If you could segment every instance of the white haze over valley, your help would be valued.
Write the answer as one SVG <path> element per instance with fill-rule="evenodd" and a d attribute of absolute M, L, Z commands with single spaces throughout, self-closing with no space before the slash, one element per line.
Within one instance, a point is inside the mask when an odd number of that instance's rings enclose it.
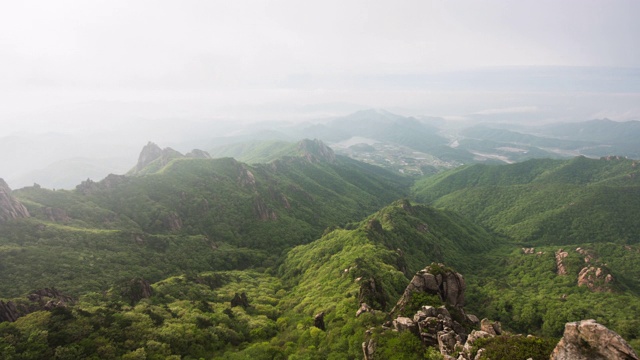
<path fill-rule="evenodd" d="M 305 121 L 320 122 L 368 108 L 382 109 L 404 116 L 441 118 L 445 127 L 454 128 L 482 122 L 533 125 L 607 118 L 616 121 L 640 120 L 640 20 L 640 2 L 635 0 L 449 1 L 434 0 L 376 1 L 186 1 L 138 0 L 5 1 L 0 8 L 0 173 L 13 189 L 37 183 L 47 187 L 56 187 L 55 173 L 64 175 L 79 169 L 77 183 L 87 178 L 98 180 L 110 172 L 124 173 L 135 165 L 140 148 L 150 141 L 185 152 L 193 145 L 214 147 L 215 139 Z"/>

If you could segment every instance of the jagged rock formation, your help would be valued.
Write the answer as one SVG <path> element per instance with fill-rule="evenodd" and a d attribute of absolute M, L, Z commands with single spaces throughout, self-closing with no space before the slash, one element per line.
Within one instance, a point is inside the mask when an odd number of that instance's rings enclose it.
<path fill-rule="evenodd" d="M 464 293 L 466 286 L 462 275 L 446 267 L 442 264 L 433 264 L 422 270 L 418 271 L 405 290 L 402 296 L 391 313 L 403 312 L 415 292 L 421 292 L 434 295 L 438 295 L 443 302 L 455 307 L 460 307 L 464 306 Z"/>
<path fill-rule="evenodd" d="M 568 273 L 563 263 L 563 259 L 567 257 L 568 256 L 568 252 L 564 251 L 563 249 L 559 249 L 555 254 L 556 264 L 556 271 L 558 275 L 567 275 Z"/>
<path fill-rule="evenodd" d="M 253 211 L 257 218 L 263 221 L 270 220 L 277 220 L 277 216 L 276 212 L 267 205 L 261 197 L 255 197 L 253 205 Z"/>
<path fill-rule="evenodd" d="M 14 198 L 11 194 L 11 190 L 8 185 L 4 180 L 5 179 L 0 178 L 0 223 L 20 218 L 27 218 L 31 216 L 25 206 Z"/>
<path fill-rule="evenodd" d="M 136 278 L 131 280 L 122 291 L 121 295 L 126 299 L 133 305 L 141 300 L 146 298 L 150 298 L 153 294 L 153 289 L 152 289 L 149 281 L 142 278 Z"/>
<path fill-rule="evenodd" d="M 578 286 L 587 286 L 591 291 L 598 292 L 607 292 L 612 291 L 610 284 L 613 283 L 614 279 L 607 269 L 603 267 L 589 266 L 583 268 L 580 272 L 578 276 Z"/>
<path fill-rule="evenodd" d="M 168 164 L 172 160 L 178 158 L 192 158 L 209 159 L 211 157 L 206 151 L 195 149 L 185 155 L 169 147 L 163 149 L 153 142 L 148 142 L 148 144 L 144 146 L 139 156 L 137 164 L 128 174 L 134 175 L 143 171 L 146 167 L 155 162 L 159 162 L 159 166 L 160 168 Z"/>
<path fill-rule="evenodd" d="M 325 315 L 324 311 L 322 311 L 314 316 L 314 326 L 321 330 L 326 330 L 324 320 L 324 315 Z"/>
<path fill-rule="evenodd" d="M 178 231 L 182 228 L 183 224 L 182 220 L 179 215 L 175 212 L 172 212 L 167 215 L 163 221 L 165 227 L 171 231 Z"/>
<path fill-rule="evenodd" d="M 330 163 L 334 163 L 336 159 L 336 156 L 333 150 L 327 146 L 321 141 L 317 139 L 312 140 L 306 139 L 298 142 L 298 150 L 304 158 L 311 162 L 325 161 Z"/>
<path fill-rule="evenodd" d="M 127 176 L 123 175 L 110 174 L 102 180 L 98 182 L 88 179 L 84 181 L 80 184 L 75 187 L 77 191 L 84 195 L 89 195 L 96 192 L 96 191 L 115 188 L 117 186 L 127 181 Z"/>
<path fill-rule="evenodd" d="M 71 219 L 68 215 L 64 209 L 58 208 L 46 207 L 42 209 L 42 210 L 47 218 L 49 220 L 53 222 L 67 223 L 67 222 L 71 220 Z"/>
<path fill-rule="evenodd" d="M 60 307 L 67 307 L 75 302 L 73 298 L 63 294 L 54 288 L 46 288 L 37 290 L 27 296 L 28 302 L 21 302 L 7 301 L 9 302 L 0 301 L 0 322 L 6 321 L 11 322 L 15 321 L 19 318 L 35 311 L 46 310 L 48 311 Z"/>
<path fill-rule="evenodd" d="M 22 315 L 18 309 L 17 310 L 16 304 L 12 301 L 5 302 L 0 300 L 0 322 L 14 322 Z"/>
<path fill-rule="evenodd" d="M 491 335 L 500 335 L 502 334 L 502 330 L 501 325 L 499 322 L 495 321 L 491 321 L 485 318 L 481 320 L 480 325 L 481 331 L 485 332 Z"/>
<path fill-rule="evenodd" d="M 597 323 L 593 320 L 583 320 L 583 321 L 567 323 L 565 326 L 565 331 L 563 336 L 551 355 L 551 360 L 639 360 L 638 356 L 625 340 L 616 333 Z"/>
<path fill-rule="evenodd" d="M 208 152 L 198 149 L 193 149 L 193 150 L 186 154 L 185 153 L 185 157 L 190 158 L 210 159 L 212 157 L 211 156 Z"/>
<path fill-rule="evenodd" d="M 230 306 L 233 307 L 240 306 L 246 309 L 247 308 L 249 307 L 249 304 L 247 296 L 245 292 L 241 292 L 243 293 L 235 293 L 235 294 L 230 303 Z"/>
<path fill-rule="evenodd" d="M 391 313 L 406 313 L 407 308 L 415 293 L 425 293 L 438 296 L 447 306 L 434 307 L 427 305 L 422 306 L 412 317 L 399 316 L 383 325 L 383 331 L 408 331 L 418 336 L 424 345 L 435 347 L 446 357 L 457 353 L 462 355 L 458 359 L 469 359 L 462 352 L 469 337 L 468 328 L 479 324 L 477 316 L 465 314 L 463 309 L 465 285 L 462 275 L 443 265 L 435 263 L 416 273 Z M 362 345 L 365 359 L 374 359 L 376 347 L 375 341 L 369 337 Z M 474 342 L 477 337 L 495 336 L 486 332 L 482 332 L 471 340 Z M 485 323 L 494 325 L 501 332 L 499 323 L 490 323 L 485 318 Z M 492 326 L 493 334 L 497 331 Z M 466 345 L 470 350 L 472 345 Z"/>

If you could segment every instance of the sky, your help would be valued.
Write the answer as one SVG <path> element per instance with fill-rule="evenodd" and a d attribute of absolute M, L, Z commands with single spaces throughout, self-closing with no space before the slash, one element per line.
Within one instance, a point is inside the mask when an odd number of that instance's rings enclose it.
<path fill-rule="evenodd" d="M 108 137 L 122 140 L 122 151 L 175 136 L 188 124 L 250 122 L 269 120 L 299 121 L 345 114 L 358 109 L 381 108 L 407 116 L 440 116 L 453 121 L 474 121 L 510 118 L 536 122 L 578 121 L 605 117 L 620 121 L 640 119 L 640 20 L 640 1 L 634 0 L 370 0 L 310 1 L 288 0 L 217 1 L 213 0 L 25 0 L 1 2 L 0 8 L 0 149 L 11 148 L 7 137 L 54 133 L 103 140 Z M 14 165 L 20 162 L 19 154 L 7 154 Z"/>
<path fill-rule="evenodd" d="M 68 0 L 3 2 L 0 20 L 0 116 L 3 122 L 20 122 L 46 128 L 76 124 L 68 118 L 81 117 L 85 123 L 94 114 L 99 123 L 105 107 L 111 108 L 111 119 L 133 114 L 143 117 L 181 117 L 222 118 L 268 104 L 281 104 L 281 108 L 324 103 L 352 103 L 367 106 L 410 108 L 426 98 L 450 98 L 450 92 L 458 92 L 462 104 L 465 100 L 464 92 L 514 91 L 513 86 L 489 81 L 492 69 L 524 69 L 522 77 L 539 81 L 540 73 L 527 73 L 534 67 L 640 68 L 640 50 L 638 46 L 640 2 L 611 0 L 522 1 L 502 0 L 475 1 L 413 0 L 387 1 L 305 1 L 287 0 L 265 1 Z M 639 85 L 623 75 L 621 89 L 599 84 L 576 92 L 636 93 Z M 554 84 L 531 88 L 526 81 L 516 91 L 541 94 L 555 92 Z M 434 99 L 436 115 L 445 115 Z M 429 113 L 429 101 L 419 110 Z M 19 126 L 4 126 L 6 132 Z M 509 107 L 534 106 L 520 103 Z M 468 75 L 478 70 L 482 76 Z"/>

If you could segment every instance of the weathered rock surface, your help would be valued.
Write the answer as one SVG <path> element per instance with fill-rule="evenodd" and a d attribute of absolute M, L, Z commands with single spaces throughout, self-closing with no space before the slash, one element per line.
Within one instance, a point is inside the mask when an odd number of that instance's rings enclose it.
<path fill-rule="evenodd" d="M 361 303 L 361 305 L 357 312 L 356 313 L 356 317 L 358 317 L 363 313 L 368 312 L 372 312 L 373 310 L 369 305 L 365 303 Z"/>
<path fill-rule="evenodd" d="M 502 334 L 502 330 L 500 322 L 495 321 L 491 321 L 485 318 L 483 319 L 482 319 L 480 323 L 481 331 L 485 332 L 492 335 L 500 335 Z"/>
<path fill-rule="evenodd" d="M 241 292 L 243 293 L 236 293 L 230 303 L 231 307 L 241 306 L 241 307 L 245 308 L 245 309 L 249 307 L 249 304 L 247 296 L 245 292 Z"/>
<path fill-rule="evenodd" d="M 639 360 L 638 356 L 625 340 L 616 333 L 597 323 L 593 320 L 583 320 L 583 321 L 567 323 L 565 326 L 565 331 L 563 336 L 551 355 L 550 360 Z"/>
<path fill-rule="evenodd" d="M 316 162 L 323 161 L 331 163 L 335 163 L 336 157 L 334 151 L 323 143 L 323 142 L 317 139 L 312 140 L 306 139 L 298 142 L 298 150 L 304 158 L 311 162 Z"/>
<path fill-rule="evenodd" d="M 211 156 L 208 152 L 198 149 L 193 149 L 192 151 L 186 154 L 185 153 L 185 157 L 190 158 L 209 159 L 211 158 Z"/>
<path fill-rule="evenodd" d="M 27 218 L 31 216 L 25 206 L 13 197 L 11 193 L 11 190 L 6 182 L 0 177 L 0 223 L 20 218 Z"/>
<path fill-rule="evenodd" d="M 123 289 L 121 294 L 125 299 L 129 300 L 132 305 L 138 302 L 143 299 L 150 298 L 153 294 L 153 290 L 150 285 L 149 281 L 142 278 L 136 278 L 129 281 L 125 288 Z"/>
<path fill-rule="evenodd" d="M 138 161 L 135 168 L 135 173 L 140 171 L 147 166 L 152 162 L 161 157 L 164 151 L 156 144 L 152 142 L 148 142 L 148 144 L 144 146 L 139 156 Z"/>
<path fill-rule="evenodd" d="M 183 224 L 182 220 L 179 215 L 175 212 L 170 212 L 163 220 L 164 226 L 171 231 L 178 231 L 182 229 Z"/>
<path fill-rule="evenodd" d="M 604 267 L 588 266 L 582 269 L 579 274 L 577 280 L 578 286 L 587 286 L 591 291 L 598 292 L 608 292 L 612 291 L 611 284 L 613 283 L 614 279 L 609 270 Z"/>
<path fill-rule="evenodd" d="M 556 273 L 559 275 L 567 275 L 568 273 L 565 266 L 564 267 L 563 259 L 567 257 L 568 256 L 568 252 L 564 251 L 563 249 L 559 249 L 555 254 L 556 264 Z"/>
<path fill-rule="evenodd" d="M 395 313 L 402 312 L 410 301 L 414 292 L 420 292 L 439 296 L 442 301 L 454 307 L 462 307 L 464 304 L 464 293 L 466 286 L 462 275 L 448 268 L 441 264 L 432 264 L 432 265 L 418 272 L 412 279 L 392 312 Z"/>
<path fill-rule="evenodd" d="M 6 321 L 11 322 L 15 321 L 19 318 L 33 312 L 43 310 L 51 310 L 60 307 L 67 307 L 75 302 L 73 298 L 63 294 L 54 288 L 46 288 L 37 290 L 27 296 L 27 302 L 21 301 L 17 302 L 11 301 L 5 302 L 0 300 L 0 322 Z"/>
<path fill-rule="evenodd" d="M 168 164 L 172 160 L 178 158 L 190 158 L 209 159 L 211 158 L 210 154 L 205 151 L 199 149 L 195 149 L 185 155 L 169 147 L 163 149 L 153 142 L 148 142 L 148 144 L 144 146 L 139 156 L 136 166 L 131 170 L 129 174 L 135 174 L 140 172 L 147 166 L 156 161 L 160 161 L 160 167 Z"/>
<path fill-rule="evenodd" d="M 324 315 L 325 315 L 324 311 L 319 313 L 314 316 L 314 326 L 321 330 L 326 330 L 324 320 Z"/>

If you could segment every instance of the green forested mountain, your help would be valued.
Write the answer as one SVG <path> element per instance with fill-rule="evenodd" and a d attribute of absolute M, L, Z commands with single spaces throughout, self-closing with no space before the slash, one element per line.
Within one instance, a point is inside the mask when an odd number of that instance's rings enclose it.
<path fill-rule="evenodd" d="M 640 206 L 637 162 L 619 157 L 592 159 L 578 157 L 571 160 L 533 160 L 510 165 L 473 165 L 449 171 L 421 180 L 414 185 L 414 194 L 417 199 L 455 212 L 504 237 L 510 242 L 492 251 L 470 279 L 473 300 L 469 302 L 469 308 L 490 318 L 500 320 L 518 332 L 531 332 L 549 336 L 560 336 L 566 322 L 581 318 L 594 318 L 619 332 L 637 346 L 640 335 L 636 329 L 640 328 L 635 316 L 639 308 L 640 285 L 638 274 L 640 222 L 634 214 Z"/>
<path fill-rule="evenodd" d="M 76 305 L 51 311 L 38 311 L 20 318 L 14 323 L 0 323 L 0 352 L 6 359 L 49 358 L 137 358 L 143 354 L 152 359 L 173 356 L 186 358 L 265 359 L 281 358 L 300 359 L 359 359 L 362 355 L 361 345 L 367 328 L 381 323 L 406 286 L 412 273 L 432 261 L 459 262 L 469 269 L 475 267 L 474 259 L 498 245 L 496 240 L 483 230 L 451 213 L 400 201 L 366 218 L 326 232 L 322 237 L 308 244 L 293 248 L 274 271 L 265 273 L 252 270 L 238 271 L 194 272 L 161 280 L 150 286 L 148 298 L 131 300 L 132 289 L 138 283 L 119 280 L 108 293 L 88 292 L 81 296 Z M 361 302 L 368 302 L 375 311 L 354 316 Z M 314 326 L 314 315 L 324 311 L 325 330 Z M 248 302 L 234 307 L 232 298 L 244 293 Z M 19 304 L 29 301 L 16 299 Z"/>
<path fill-rule="evenodd" d="M 110 282 L 120 277 L 141 276 L 154 280 L 173 274 L 211 269 L 238 269 L 270 266 L 284 249 L 313 240 L 320 236 L 325 228 L 360 219 L 393 200 L 405 195 L 409 184 L 406 179 L 378 168 L 335 155 L 320 143 L 302 145 L 302 156 L 282 158 L 269 164 L 250 166 L 229 158 L 215 159 L 175 158 L 159 169 L 136 176 L 110 176 L 99 182 L 86 181 L 73 191 L 53 191 L 35 186 L 14 191 L 14 195 L 30 210 L 31 218 L 0 224 L 3 249 L 1 292 L 3 296 L 19 295 L 36 287 L 57 286 L 75 294 L 82 290 L 107 288 Z"/>
<path fill-rule="evenodd" d="M 532 160 L 517 164 L 500 166 L 474 165 L 439 174 L 416 183 L 414 188 L 416 199 L 455 211 L 499 233 L 517 240 L 533 244 L 579 244 L 585 242 L 615 242 L 623 244 L 637 243 L 640 239 L 637 234 L 640 228 L 637 218 L 630 216 L 640 205 L 640 174 L 636 161 L 615 157 L 603 158 L 598 160 L 578 157 L 571 160 Z"/>
<path fill-rule="evenodd" d="M 152 146 L 129 176 L 111 175 L 99 182 L 85 181 L 72 191 L 55 191 L 34 186 L 12 191 L 3 188 L 2 201 L 12 205 L 0 223 L 0 321 L 0 359 L 361 359 L 367 330 L 392 321 L 390 313 L 415 272 L 434 262 L 448 265 L 465 275 L 467 312 L 502 322 L 506 333 L 529 333 L 544 337 L 545 350 L 559 339 L 566 322 L 592 318 L 625 336 L 637 349 L 640 345 L 638 314 L 640 307 L 640 250 L 637 237 L 639 225 L 634 215 L 639 207 L 636 162 L 621 158 L 554 160 L 546 159 L 501 166 L 472 165 L 440 173 L 414 183 L 412 197 L 427 205 L 408 200 L 411 182 L 405 177 L 333 153 L 323 142 L 307 140 L 293 146 L 271 148 L 280 156 L 268 163 L 247 164 L 231 158 L 211 159 L 198 151 L 187 156 Z M 442 359 L 412 334 L 376 331 L 378 357 Z M 441 305 L 440 300 L 427 296 L 412 298 L 411 306 Z M 488 347 L 488 357 L 496 358 L 497 350 Z M 363 302 L 371 307 L 355 316 Z M 537 353 L 534 358 L 548 358 L 548 353 Z"/>

